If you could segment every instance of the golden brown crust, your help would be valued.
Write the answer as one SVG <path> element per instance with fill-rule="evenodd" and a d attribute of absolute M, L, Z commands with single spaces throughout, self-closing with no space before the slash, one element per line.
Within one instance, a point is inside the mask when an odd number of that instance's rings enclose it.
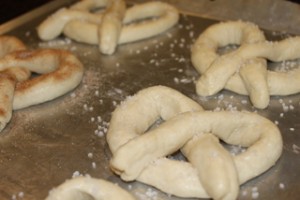
<path fill-rule="evenodd" d="M 2 129 L 10 119 L 11 115 L 12 109 L 18 109 L 49 101 L 66 93 L 73 89 L 81 82 L 83 74 L 83 66 L 76 56 L 69 51 L 56 49 L 41 49 L 29 50 L 25 49 L 25 45 L 22 45 L 21 41 L 16 38 L 7 36 L 0 36 L 0 45 L 2 47 L 3 53 L 2 58 L 0 58 L 0 84 L 1 88 L 0 93 L 0 109 L 3 108 L 3 114 L 0 114 L 0 121 Z M 5 46 L 9 40 L 9 45 L 16 44 L 15 46 Z M 30 79 L 31 72 L 35 74 Z"/>

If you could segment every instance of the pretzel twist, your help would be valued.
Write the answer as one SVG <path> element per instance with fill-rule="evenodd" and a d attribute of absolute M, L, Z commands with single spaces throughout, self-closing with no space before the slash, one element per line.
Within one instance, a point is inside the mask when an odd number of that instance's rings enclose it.
<path fill-rule="evenodd" d="M 278 62 L 300 58 L 300 37 L 296 37 L 288 38 L 278 42 L 272 42 L 266 41 L 262 31 L 255 25 L 251 23 L 239 21 L 232 21 L 215 24 L 211 26 L 200 35 L 193 46 L 191 52 L 191 57 L 193 65 L 201 75 L 196 84 L 196 91 L 198 95 L 205 96 L 213 95 L 225 88 L 238 94 L 249 95 L 251 101 L 255 107 L 262 109 L 267 107 L 270 100 L 270 96 L 275 95 L 288 95 L 300 92 L 300 69 L 295 69 L 288 72 L 281 72 L 271 71 L 267 69 L 267 60 Z M 238 49 L 229 53 L 222 55 L 217 54 L 217 49 L 230 44 L 240 45 Z"/>
<path fill-rule="evenodd" d="M 81 82 L 83 74 L 83 67 L 80 61 L 70 52 L 64 50 L 52 49 L 46 49 L 26 50 L 22 42 L 16 38 L 10 37 L 17 41 L 16 46 L 11 43 L 7 46 L 4 45 L 8 43 L 1 43 L 5 38 L 10 38 L 7 36 L 1 36 L 0 39 L 0 45 L 2 49 L 6 49 L 6 52 L 1 52 L 3 56 L 0 59 L 0 130 L 2 130 L 11 118 L 12 110 L 20 109 L 23 108 L 49 101 L 65 94 L 75 88 Z M 40 75 L 30 78 L 31 71 Z"/>
<path fill-rule="evenodd" d="M 108 1 L 100 0 L 83 0 L 68 8 L 61 9 L 49 17 L 37 27 L 39 37 L 43 40 L 50 40 L 55 38 L 62 33 L 68 37 L 76 41 L 95 45 L 99 45 L 100 51 L 105 54 L 112 54 L 115 52 L 117 44 L 122 44 L 136 41 L 152 37 L 166 31 L 175 25 L 179 19 L 179 14 L 177 9 L 168 4 L 160 2 L 149 2 L 132 6 L 126 10 L 125 3 L 121 0 Z M 105 6 L 107 5 L 104 15 L 97 13 L 91 13 L 90 10 Z M 135 22 L 143 20 L 140 24 Z"/>
<path fill-rule="evenodd" d="M 210 198 L 217 199 L 232 200 L 237 198 L 240 185 L 264 172 L 274 165 L 282 153 L 282 139 L 279 130 L 272 122 L 254 113 L 242 112 L 228 112 L 224 111 L 216 112 L 203 111 L 200 105 L 177 91 L 161 86 L 154 86 L 141 91 L 124 102 L 113 112 L 107 136 L 107 140 L 113 156 L 110 163 L 111 169 L 125 181 L 137 180 L 155 187 L 167 193 L 177 196 L 184 197 Z M 248 149 L 234 157 L 220 144 L 219 139 L 231 145 L 240 145 Z M 177 161 L 165 157 L 179 150 L 182 152 L 189 162 Z M 166 121 L 153 128 L 148 128 L 160 118 Z"/>
<path fill-rule="evenodd" d="M 49 194 L 45 200 L 62 200 L 60 199 L 67 200 L 79 199 L 108 200 L 136 200 L 133 196 L 125 190 L 115 184 L 105 180 L 88 177 L 84 177 L 80 176 L 80 177 L 73 178 L 66 181 L 57 187 L 51 190 Z"/>

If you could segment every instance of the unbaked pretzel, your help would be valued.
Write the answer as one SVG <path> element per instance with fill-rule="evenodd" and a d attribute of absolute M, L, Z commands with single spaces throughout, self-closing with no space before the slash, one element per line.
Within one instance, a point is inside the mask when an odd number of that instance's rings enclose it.
<path fill-rule="evenodd" d="M 192 48 L 191 55 L 193 65 L 201 75 L 199 79 L 196 83 L 196 90 L 199 95 L 206 96 L 215 94 L 224 88 L 244 95 L 249 95 L 251 101 L 255 107 L 263 109 L 267 107 L 270 99 L 270 95 L 288 95 L 300 92 L 300 69 L 295 69 L 288 72 L 277 72 L 268 70 L 266 59 L 276 62 L 300 58 L 300 37 L 293 37 L 277 42 L 272 42 L 266 41 L 262 31 L 255 25 L 249 22 L 235 21 L 217 23 L 211 26 L 202 33 L 198 38 Z M 217 52 L 218 48 L 229 45 L 230 44 L 241 45 L 238 49 L 229 53 L 220 56 Z"/>
<path fill-rule="evenodd" d="M 184 197 L 191 197 L 233 200 L 238 196 L 239 185 L 261 174 L 273 166 L 282 153 L 282 139 L 279 130 L 272 122 L 254 113 L 221 111 L 217 112 L 203 111 L 200 105 L 175 90 L 160 86 L 154 86 L 141 91 L 124 102 L 113 112 L 107 136 L 107 140 L 113 156 L 111 162 L 111 169 L 125 181 L 137 180 L 155 187 L 169 194 Z M 236 156 L 231 156 L 220 144 L 218 138 L 231 145 L 240 145 L 248 149 Z M 190 162 L 179 161 L 165 158 L 180 149 Z M 150 126 L 160 118 L 165 119 L 163 123 L 153 128 Z"/>
<path fill-rule="evenodd" d="M 38 34 L 41 39 L 46 40 L 54 39 L 63 32 L 66 36 L 79 42 L 81 42 L 96 45 L 101 45 L 101 38 L 99 38 L 99 32 L 106 31 L 101 29 L 102 19 L 101 15 L 89 13 L 86 11 L 93 8 L 97 8 L 106 3 L 102 0 L 83 0 L 68 9 L 65 8 L 55 13 L 40 24 L 38 28 Z M 127 9 L 123 21 L 123 25 L 117 43 L 122 44 L 136 41 L 155 36 L 173 27 L 179 21 L 179 14 L 177 9 L 170 5 L 162 2 L 158 2 L 149 2 L 135 5 Z M 122 18 L 123 6 L 121 6 L 110 10 L 118 12 L 110 12 L 112 13 L 117 13 L 118 17 L 115 17 L 119 20 Z M 114 53 L 111 50 L 102 52 L 103 53 L 110 54 Z M 140 21 L 142 20 L 147 20 L 140 23 L 135 23 L 136 21 Z M 114 35 L 118 35 L 118 32 L 114 32 Z M 150 20 L 145 19 L 154 18 Z M 114 2 L 118 4 L 118 1 Z M 79 12 L 81 14 L 75 14 Z"/>
<path fill-rule="evenodd" d="M 67 180 L 63 183 L 57 187 L 51 190 L 45 200 L 65 200 L 82 199 L 105 200 L 135 200 L 135 198 L 128 192 L 117 185 L 105 180 L 88 177 L 79 176 L 71 179 Z"/>
<path fill-rule="evenodd" d="M 0 36 L 0 46 L 2 50 L 1 54 L 3 55 L 0 59 L 0 132 L 11 118 L 12 110 L 19 109 L 49 101 L 66 93 L 75 88 L 81 82 L 83 74 L 83 67 L 80 61 L 70 52 L 64 50 L 52 49 L 46 49 L 26 50 L 24 44 L 16 38 L 8 36 Z M 29 79 L 31 72 L 36 73 L 41 75 Z M 15 47 L 12 42 L 12 41 L 17 41 Z M 7 42 L 7 38 L 10 38 L 10 42 Z M 1 41 L 6 41 L 2 43 Z"/>
<path fill-rule="evenodd" d="M 89 12 L 90 10 L 100 8 L 105 6 L 107 2 L 106 0 L 83 0 L 76 3 L 70 7 L 70 9 L 66 8 L 62 8 L 57 11 L 51 15 L 45 20 L 37 27 L 37 32 L 40 39 L 45 40 L 50 40 L 54 39 L 60 35 L 63 31 L 65 25 L 74 20 L 77 20 L 88 21 L 92 23 L 100 24 L 102 20 L 102 14 L 100 13 L 91 13 Z"/>

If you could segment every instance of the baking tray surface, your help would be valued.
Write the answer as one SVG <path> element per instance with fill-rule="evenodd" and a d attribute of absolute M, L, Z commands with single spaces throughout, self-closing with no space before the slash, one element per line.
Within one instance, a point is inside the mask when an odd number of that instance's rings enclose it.
<path fill-rule="evenodd" d="M 163 85 L 171 87 L 196 100 L 207 110 L 247 110 L 266 117 L 278 125 L 283 137 L 284 145 L 283 153 L 276 165 L 265 173 L 241 186 L 239 199 L 296 199 L 300 194 L 300 173 L 298 169 L 300 162 L 300 124 L 299 120 L 300 94 L 285 97 L 275 96 L 271 98 L 270 106 L 266 109 L 259 110 L 252 107 L 247 96 L 238 95 L 228 91 L 223 91 L 211 97 L 200 97 L 196 95 L 194 82 L 199 76 L 190 61 L 190 47 L 200 33 L 208 26 L 219 21 L 185 14 L 181 15 L 179 24 L 161 35 L 141 41 L 119 46 L 116 53 L 110 56 L 101 55 L 97 46 L 78 43 L 62 36 L 54 40 L 47 42 L 39 41 L 36 32 L 36 26 L 53 11 L 49 11 L 5 33 L 19 37 L 31 48 L 58 48 L 70 50 L 81 60 L 85 67 L 85 71 L 82 83 L 73 91 L 59 98 L 52 101 L 13 112 L 12 120 L 0 135 L 0 199 L 40 200 L 46 197 L 49 190 L 74 176 L 87 174 L 93 177 L 106 179 L 119 184 L 139 199 L 151 199 L 155 200 L 166 199 L 182 199 L 161 192 L 149 186 L 136 182 L 124 183 L 110 171 L 108 164 L 111 154 L 106 143 L 105 136 L 112 112 L 120 102 L 144 88 L 155 85 Z M 279 40 L 290 35 L 266 30 L 266 34 L 269 40 Z M 300 60 L 276 64 L 272 67 L 278 69 L 288 65 L 297 66 Z M 237 150 L 233 147 L 231 151 Z"/>

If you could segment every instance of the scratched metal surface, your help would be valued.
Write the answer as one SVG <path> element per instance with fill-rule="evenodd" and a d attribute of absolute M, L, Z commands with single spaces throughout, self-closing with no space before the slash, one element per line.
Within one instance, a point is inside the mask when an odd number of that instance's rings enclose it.
<path fill-rule="evenodd" d="M 167 32 L 156 37 L 139 42 L 119 46 L 117 52 L 111 56 L 104 56 L 99 53 L 98 47 L 74 42 L 63 37 L 58 38 L 50 42 L 41 42 L 36 35 L 35 28 L 52 10 L 46 10 L 43 15 L 26 21 L 21 26 L 10 28 L 4 33 L 18 36 L 31 48 L 61 48 L 70 50 L 82 61 L 85 67 L 85 74 L 81 85 L 73 91 L 53 101 L 39 105 L 15 111 L 11 121 L 0 135 L 0 200 L 14 199 L 33 200 L 44 199 L 50 189 L 60 184 L 66 179 L 79 174 L 86 174 L 118 183 L 136 196 L 140 200 L 144 199 L 155 200 L 165 199 L 176 200 L 181 199 L 163 193 L 150 187 L 137 182 L 125 183 L 111 173 L 108 164 L 110 153 L 105 140 L 105 135 L 112 112 L 118 103 L 141 89 L 154 85 L 166 85 L 178 90 L 199 102 L 205 109 L 212 110 L 221 108 L 253 111 L 278 123 L 284 142 L 284 150 L 281 158 L 274 167 L 259 177 L 252 180 L 241 186 L 239 199 L 246 200 L 255 198 L 260 199 L 297 199 L 300 194 L 300 173 L 298 169 L 300 164 L 300 98 L 299 94 L 286 97 L 272 97 L 270 105 L 266 110 L 255 110 L 249 103 L 248 97 L 239 95 L 226 91 L 209 98 L 200 98 L 195 95 L 195 89 L 193 81 L 199 76 L 191 65 L 190 58 L 190 46 L 198 35 L 208 26 L 218 21 L 187 15 L 182 15 L 179 24 Z M 280 39 L 289 35 L 271 31 L 266 31 L 269 39 Z M 274 67 L 279 68 L 284 64 L 280 63 Z"/>

